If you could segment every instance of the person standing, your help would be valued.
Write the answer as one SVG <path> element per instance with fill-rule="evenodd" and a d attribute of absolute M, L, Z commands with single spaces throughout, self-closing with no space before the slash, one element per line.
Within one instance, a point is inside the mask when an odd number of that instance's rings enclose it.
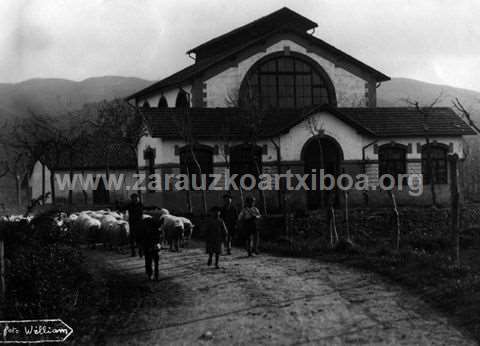
<path fill-rule="evenodd" d="M 228 255 L 231 255 L 232 242 L 234 238 L 235 234 L 236 225 L 238 217 L 237 211 L 235 207 L 232 203 L 232 195 L 228 192 L 223 196 L 224 204 L 221 210 L 221 216 L 227 228 L 228 234 L 226 242 L 227 252 Z"/>
<path fill-rule="evenodd" d="M 207 264 L 208 266 L 212 265 L 212 258 L 215 254 L 215 268 L 219 269 L 219 257 L 221 253 L 222 248 L 222 244 L 228 236 L 228 232 L 224 222 L 221 217 L 221 208 L 217 207 L 210 208 L 210 214 L 208 219 L 204 225 L 205 236 L 206 242 L 206 251 L 208 255 L 208 260 Z"/>
<path fill-rule="evenodd" d="M 128 211 L 129 219 L 128 217 L 130 233 L 129 239 L 131 250 L 131 256 L 135 258 L 136 254 L 135 247 L 138 246 L 139 248 L 139 256 L 142 257 L 142 251 L 141 247 L 143 235 L 142 221 L 143 217 L 143 204 L 139 200 L 139 196 L 135 193 L 133 193 L 130 198 L 132 199 L 125 209 Z"/>
<path fill-rule="evenodd" d="M 259 211 L 255 206 L 255 198 L 252 196 L 247 196 L 245 202 L 245 206 L 239 214 L 238 219 L 242 232 L 246 238 L 246 247 L 249 257 L 252 253 L 258 254 L 259 237 L 259 233 L 257 225 L 257 221 L 262 217 Z"/>

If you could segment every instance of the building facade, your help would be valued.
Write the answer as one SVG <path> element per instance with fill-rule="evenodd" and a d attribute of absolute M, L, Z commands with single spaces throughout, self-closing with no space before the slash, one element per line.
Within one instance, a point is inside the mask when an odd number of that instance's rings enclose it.
<path fill-rule="evenodd" d="M 413 198 L 407 187 L 398 193 L 399 203 L 430 204 L 432 199 L 429 185 L 433 180 L 438 204 L 449 200 L 449 156 L 455 155 L 462 161 L 464 136 L 476 133 L 449 108 L 376 108 L 376 89 L 382 83 L 388 82 L 389 77 L 313 35 L 316 23 L 285 7 L 275 12 L 200 45 L 187 52 L 195 61 L 192 65 L 128 97 L 127 101 L 139 107 L 144 114 L 148 131 L 138 145 L 137 162 L 141 172 L 162 177 L 182 173 L 217 173 L 223 175 L 221 186 L 226 174 L 250 173 L 256 176 L 262 173 L 312 173 L 322 169 L 337 176 L 344 173 L 354 176 L 364 174 L 368 176 L 369 191 L 350 191 L 351 204 L 383 205 L 388 202 L 388 194 L 375 188 L 383 174 L 423 174 L 423 194 Z M 266 191 L 259 196 L 271 210 L 285 207 L 296 208 L 318 208 L 324 206 L 332 195 L 323 191 Z M 161 190 L 151 189 L 144 193 L 145 204 L 158 205 L 174 210 L 200 212 L 205 195 L 197 191 L 168 191 L 164 185 Z M 206 197 L 208 205 L 220 204 L 223 191 L 207 191 Z M 233 191 L 239 198 L 247 193 L 259 194 L 258 191 Z M 335 194 L 336 203 L 343 203 L 343 194 Z"/>

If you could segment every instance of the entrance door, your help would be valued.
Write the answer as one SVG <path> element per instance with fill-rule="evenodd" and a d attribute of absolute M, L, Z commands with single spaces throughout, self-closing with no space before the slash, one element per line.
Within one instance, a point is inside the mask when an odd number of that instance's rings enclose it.
<path fill-rule="evenodd" d="M 338 143 L 333 138 L 324 136 L 320 138 L 320 137 L 311 138 L 305 145 L 302 152 L 302 156 L 304 163 L 304 168 L 305 174 L 312 174 L 315 169 L 316 175 L 316 190 L 312 190 L 312 177 L 308 178 L 308 185 L 311 191 L 307 191 L 307 205 L 309 209 L 317 209 L 327 206 L 331 191 L 321 191 L 320 171 L 323 169 L 325 174 L 331 174 L 336 177 L 339 173 L 340 169 L 340 164 L 343 158 L 343 153 Z"/>

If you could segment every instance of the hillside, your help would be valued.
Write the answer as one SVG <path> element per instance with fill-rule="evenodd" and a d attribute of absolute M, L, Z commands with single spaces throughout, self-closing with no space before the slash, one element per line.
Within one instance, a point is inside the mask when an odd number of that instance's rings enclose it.
<path fill-rule="evenodd" d="M 59 114 L 69 111 L 81 108 L 84 103 L 89 103 L 112 99 L 126 96 L 133 92 L 150 84 L 151 82 L 143 79 L 135 78 L 112 76 L 90 78 L 79 82 L 63 79 L 33 79 L 18 83 L 12 84 L 0 83 L 0 119 L 5 119 L 14 116 L 27 116 L 30 110 L 39 113 Z"/>
<path fill-rule="evenodd" d="M 466 109 L 470 111 L 473 119 L 480 123 L 480 92 L 443 85 L 433 84 L 406 78 L 393 78 L 391 81 L 385 82 L 377 89 L 377 103 L 379 107 L 394 106 L 407 106 L 405 99 L 409 99 L 413 101 L 417 101 L 424 106 L 431 104 L 439 95 L 442 95 L 436 106 L 443 106 L 452 107 L 452 101 L 457 96 Z"/>

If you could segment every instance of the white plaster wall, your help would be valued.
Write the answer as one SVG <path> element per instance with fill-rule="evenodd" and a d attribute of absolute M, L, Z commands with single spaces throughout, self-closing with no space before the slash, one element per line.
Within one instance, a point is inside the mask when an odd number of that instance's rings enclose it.
<path fill-rule="evenodd" d="M 133 178 L 134 170 L 125 170 L 111 169 L 110 174 L 119 177 L 121 173 L 123 176 L 123 184 L 121 189 L 116 191 L 112 189 L 109 193 L 111 202 L 122 199 L 128 199 L 131 192 L 124 187 L 129 186 L 133 186 L 135 182 Z M 32 194 L 32 198 L 38 198 L 42 193 L 42 165 L 38 160 L 34 166 L 30 177 L 29 184 Z M 68 188 L 62 189 L 58 183 L 58 181 L 70 176 L 70 171 L 57 171 L 55 174 L 55 195 L 57 201 L 65 200 L 68 198 L 69 192 Z M 51 192 L 50 178 L 51 172 L 47 166 L 45 166 L 45 193 Z M 90 174 L 94 176 L 106 174 L 104 169 L 97 169 L 95 170 L 84 170 L 84 176 Z M 78 194 L 82 192 L 81 185 L 78 183 L 74 185 L 72 190 L 74 194 Z M 87 189 L 88 202 L 92 204 L 92 188 Z M 52 199 L 50 196 L 46 201 L 46 203 L 52 203 Z M 81 174 L 80 170 L 75 170 L 73 174 Z"/>
<path fill-rule="evenodd" d="M 227 100 L 232 98 L 236 101 L 241 83 L 249 69 L 260 59 L 269 54 L 282 51 L 287 45 L 292 52 L 300 53 L 310 57 L 314 60 L 326 71 L 333 83 L 336 91 L 337 96 L 338 106 L 342 107 L 361 106 L 366 106 L 365 87 L 366 80 L 358 77 L 340 67 L 335 66 L 335 63 L 328 60 L 315 53 L 308 51 L 305 47 L 290 39 L 289 40 L 278 38 L 276 42 L 272 44 L 264 51 L 259 52 L 238 63 L 237 66 L 231 67 L 205 81 L 206 85 L 206 99 L 207 107 L 227 107 L 232 105 Z"/>
<path fill-rule="evenodd" d="M 362 157 L 362 147 L 368 142 L 368 138 L 359 133 L 349 125 L 344 122 L 333 115 L 326 112 L 321 112 L 311 116 L 313 122 L 323 130 L 325 134 L 333 138 L 338 142 L 342 149 L 345 160 L 360 160 Z M 306 120 L 291 129 L 288 133 L 281 137 L 282 160 L 300 160 L 301 151 L 307 140 L 313 136 L 312 132 Z"/>
<path fill-rule="evenodd" d="M 43 164 L 38 160 L 34 165 L 29 181 L 29 185 L 31 189 L 31 198 L 33 199 L 37 198 L 42 195 L 42 170 Z M 50 184 L 50 177 L 51 173 L 47 166 L 45 166 L 45 193 L 49 192 L 51 191 Z M 51 203 L 51 197 L 45 200 L 47 203 Z"/>
<path fill-rule="evenodd" d="M 402 138 L 393 138 L 381 139 L 375 143 L 379 146 L 393 142 L 404 145 L 412 144 L 412 152 L 407 154 L 407 159 L 421 159 L 421 152 L 417 152 L 417 143 L 420 143 L 421 145 L 426 144 L 425 138 L 421 137 L 406 137 Z M 439 137 L 431 137 L 430 142 L 436 141 L 437 143 L 441 143 L 447 145 L 447 146 L 451 143 L 453 143 L 453 153 L 448 154 L 455 154 L 459 155 L 460 160 L 464 158 L 464 143 L 462 137 L 447 137 L 441 136 Z M 374 146 L 372 145 L 365 150 L 365 158 L 371 160 L 377 160 L 379 155 L 374 153 Z"/>

